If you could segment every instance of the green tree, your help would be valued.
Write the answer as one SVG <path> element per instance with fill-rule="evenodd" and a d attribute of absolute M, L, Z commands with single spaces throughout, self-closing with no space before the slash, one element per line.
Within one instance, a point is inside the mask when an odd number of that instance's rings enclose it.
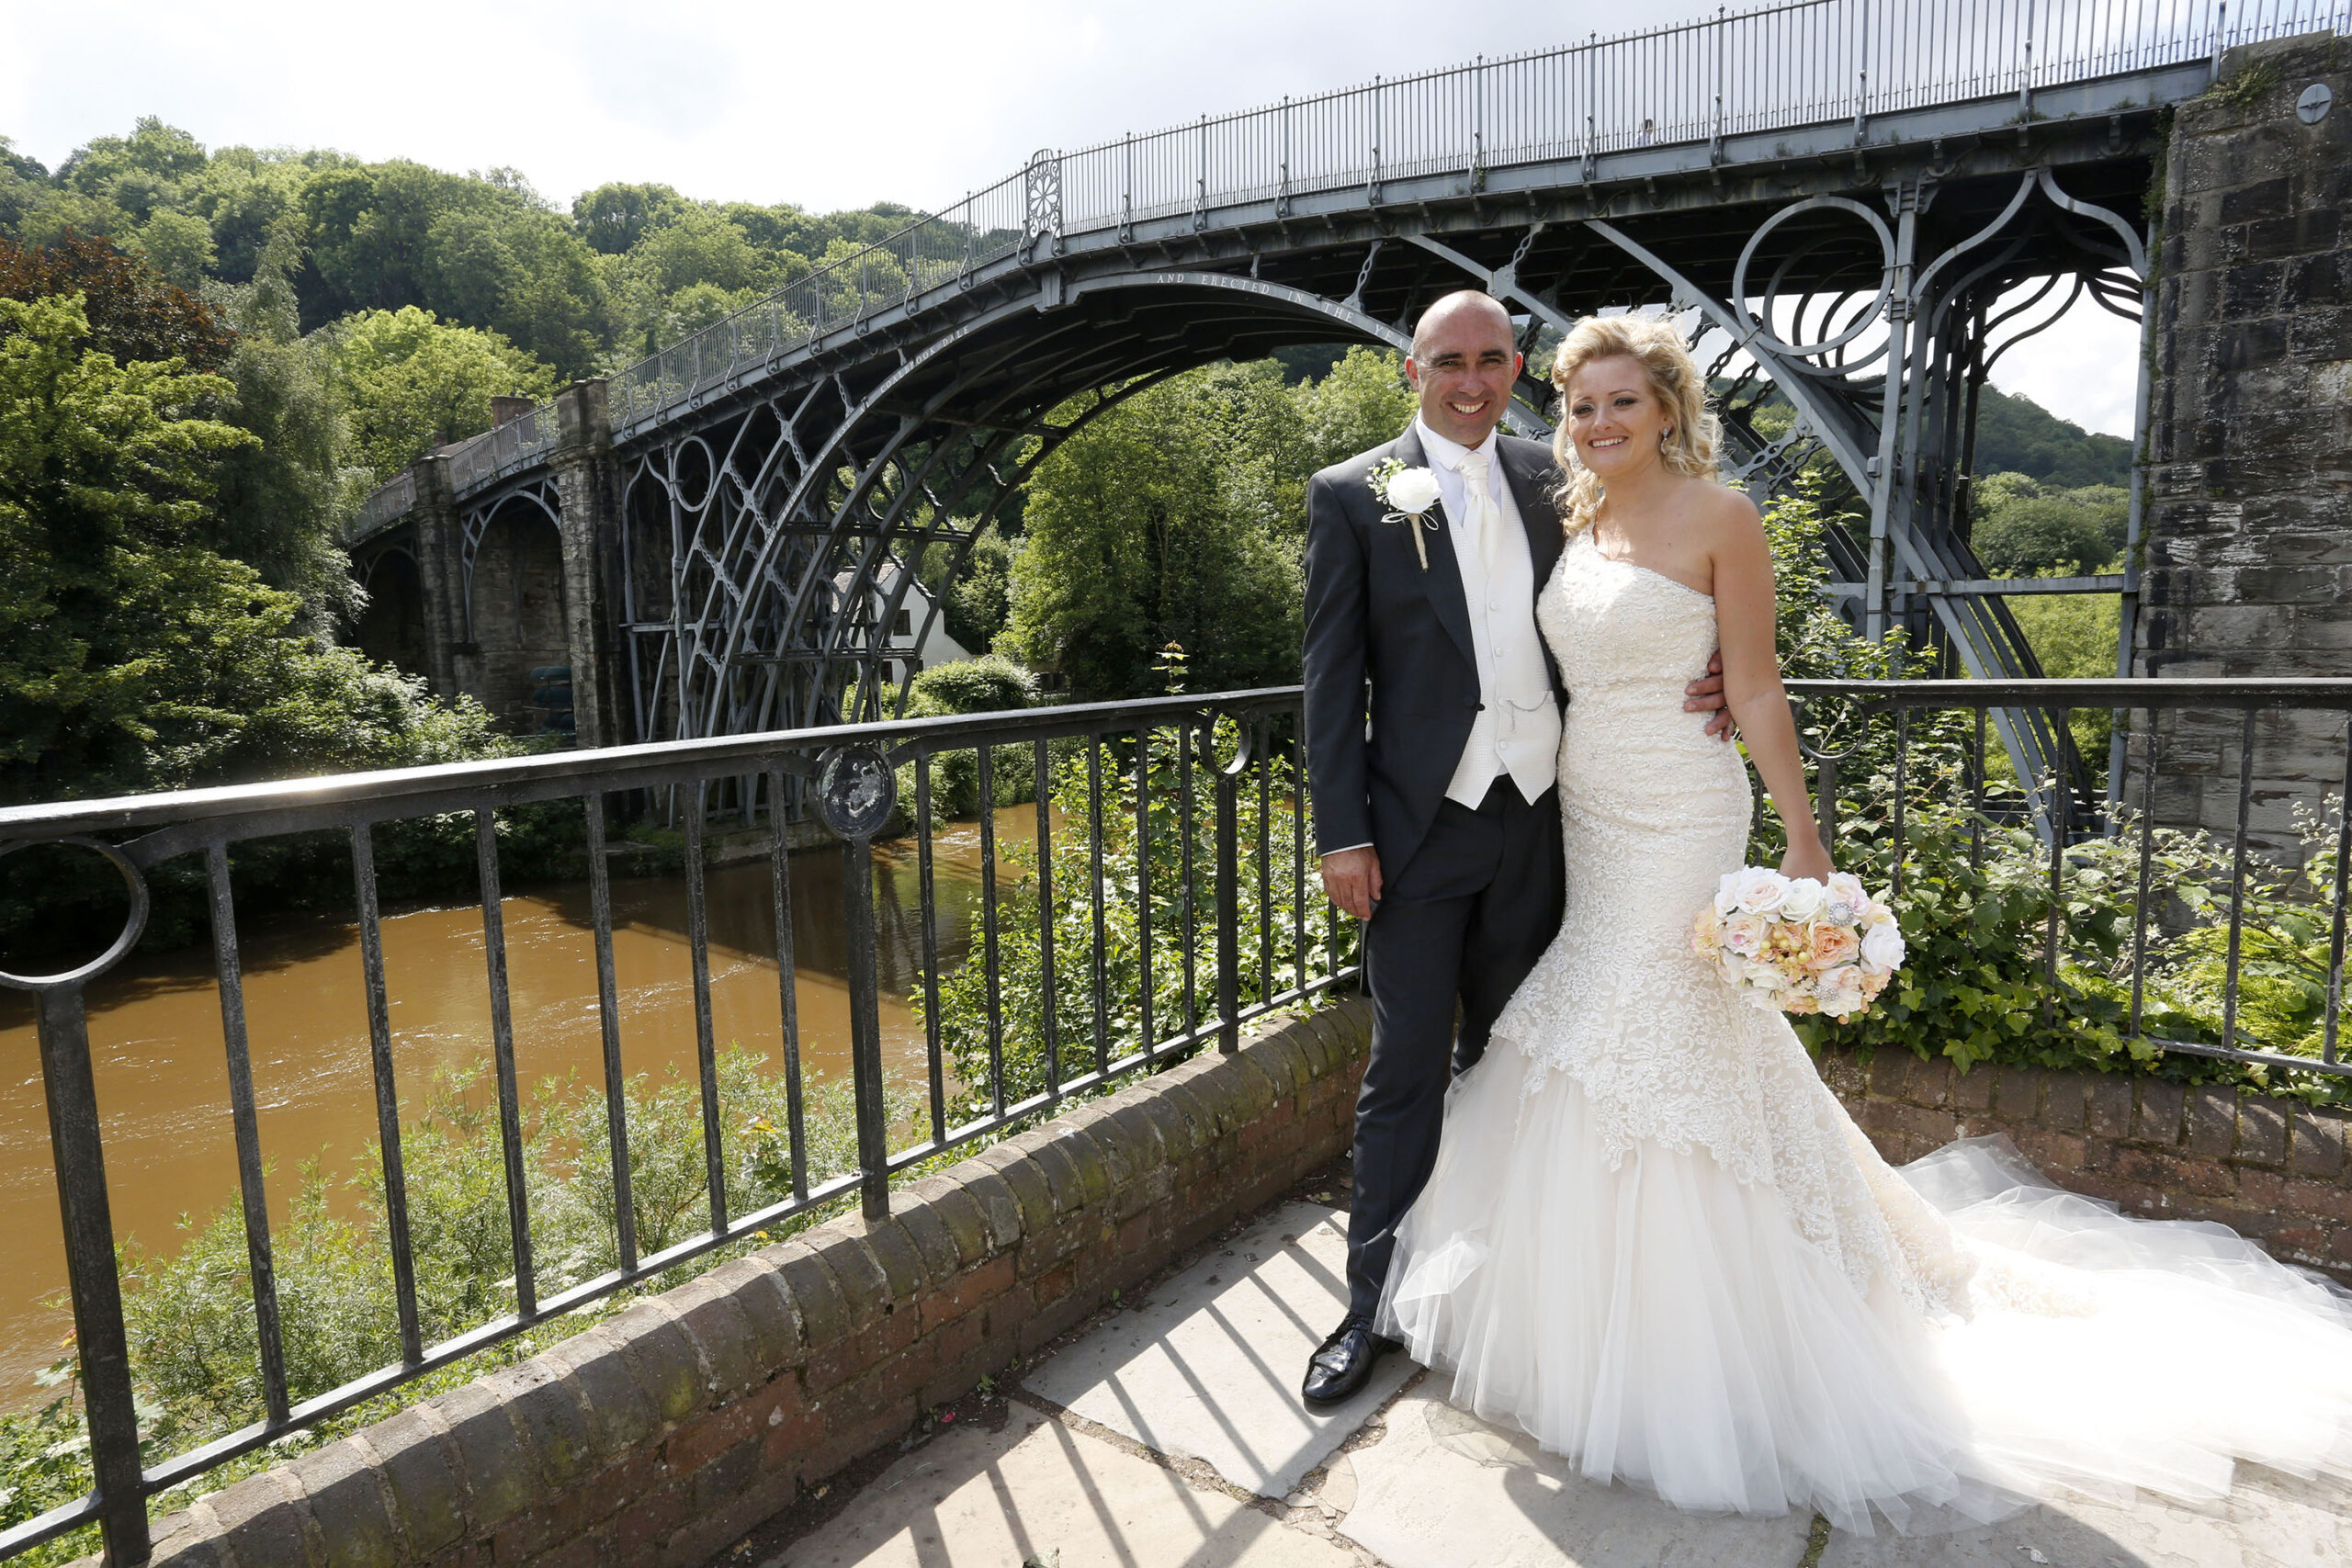
<path fill-rule="evenodd" d="M 2004 393 L 1989 384 L 1981 389 L 1973 460 L 1978 473 L 2013 471 L 2064 487 L 2128 484 L 2132 462 L 2132 443 L 2115 436 L 2091 432 L 2052 414 L 2026 397 Z"/>
<path fill-rule="evenodd" d="M 19 802 L 453 759 L 488 744 L 487 720 L 476 705 L 436 705 L 396 672 L 300 633 L 302 602 L 203 543 L 223 462 L 259 445 L 254 435 L 195 411 L 226 404 L 235 385 L 170 363 L 123 363 L 87 344 L 90 329 L 78 297 L 0 301 L 0 404 L 13 412 L 0 426 L 0 801 Z"/>
<path fill-rule="evenodd" d="M 1974 487 L 1972 543 L 1981 561 L 1997 576 L 2027 576 L 2096 572 L 2109 568 L 2123 547 L 2129 503 L 2128 492 L 2118 487 L 2100 485 L 2066 489 L 2047 485 L 2021 473 L 2005 472 L 1984 476 Z"/>
<path fill-rule="evenodd" d="M 999 643 L 1033 668 L 1058 668 L 1080 698 L 1109 698 L 1154 691 L 1154 658 L 1171 641 L 1191 651 L 1193 684 L 1203 691 L 1279 683 L 1297 676 L 1301 599 L 1297 546 L 1307 451 L 1300 412 L 1272 365 L 1216 367 L 1159 385 L 1110 409 L 1042 462 L 1028 488 L 1025 538 L 1013 561 L 1011 618 Z"/>
<path fill-rule="evenodd" d="M 411 305 L 399 310 L 362 311 L 338 323 L 328 335 L 330 358 L 347 413 L 352 459 L 377 485 L 436 446 L 490 429 L 492 396 L 520 394 L 542 400 L 554 395 L 557 378 L 546 364 L 495 333 L 443 322 L 431 312 Z"/>

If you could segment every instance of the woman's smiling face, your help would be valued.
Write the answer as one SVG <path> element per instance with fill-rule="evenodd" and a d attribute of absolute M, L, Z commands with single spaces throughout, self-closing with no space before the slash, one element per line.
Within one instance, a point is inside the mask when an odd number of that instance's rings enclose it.
<path fill-rule="evenodd" d="M 1570 433 L 1580 460 L 1606 483 L 1610 477 L 1636 471 L 1643 465 L 1659 460 L 1661 440 L 1668 427 L 1668 412 L 1651 385 L 1645 367 L 1630 355 L 1592 359 L 1577 372 L 1566 389 L 1566 406 Z"/>

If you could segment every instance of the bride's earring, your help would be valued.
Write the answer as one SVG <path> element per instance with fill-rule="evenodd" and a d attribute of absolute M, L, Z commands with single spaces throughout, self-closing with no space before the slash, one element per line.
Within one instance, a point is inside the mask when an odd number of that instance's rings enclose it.
<path fill-rule="evenodd" d="M 1662 431 L 1659 442 L 1660 452 L 1668 451 L 1674 431 L 1669 427 Z"/>

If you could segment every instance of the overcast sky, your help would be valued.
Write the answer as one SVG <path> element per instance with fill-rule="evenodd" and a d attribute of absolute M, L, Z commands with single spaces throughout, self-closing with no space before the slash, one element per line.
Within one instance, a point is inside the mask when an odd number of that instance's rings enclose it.
<path fill-rule="evenodd" d="M 209 145 L 332 147 L 368 159 L 403 156 L 455 171 L 512 165 L 559 202 L 607 180 L 663 181 L 695 197 L 785 201 L 820 210 L 888 199 L 933 209 L 1008 174 L 1039 147 L 1067 147 L 1359 81 L 1711 13 L 1715 6 L 1650 0 L 1605 6 L 1531 0 L 1450 0 L 1442 6 L 1389 0 L 1134 0 L 1125 6 L 1065 0 L 887 0 L 883 4 L 672 0 L 343 5 L 277 0 L 112 0 L 99 39 L 79 7 L 0 0 L 0 133 L 52 168 L 79 144 L 155 114 Z M 2086 424 L 2129 434 L 2132 395 L 2131 329 L 2089 310 L 2006 358 L 1995 380 Z"/>

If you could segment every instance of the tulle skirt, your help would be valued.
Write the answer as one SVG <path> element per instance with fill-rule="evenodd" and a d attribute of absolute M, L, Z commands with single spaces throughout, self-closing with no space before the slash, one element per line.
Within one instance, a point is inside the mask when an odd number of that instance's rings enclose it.
<path fill-rule="evenodd" d="M 1814 1508 L 1840 1529 L 1868 1534 L 1880 1520 L 1906 1534 L 1988 1520 L 2068 1488 L 2122 1502 L 2143 1487 L 2192 1502 L 2225 1496 L 2237 1458 L 2301 1474 L 2352 1473 L 2352 1296 L 2289 1269 L 2220 1225 L 2139 1221 L 2049 1185 L 2001 1139 L 1963 1140 L 1901 1171 L 1979 1262 L 1966 1314 L 1928 1318 L 1883 1280 L 1864 1293 L 1799 1233 L 1774 1188 L 1738 1182 L 1709 1153 L 1642 1142 L 1614 1166 L 1598 1156 L 1585 1091 L 1571 1074 L 1552 1072 L 1527 1089 L 1528 1059 L 1502 1039 L 1453 1087 L 1437 1170 L 1400 1230 L 1380 1322 L 1418 1359 L 1452 1376 L 1451 1399 L 1483 1418 L 1519 1427 L 1598 1481 L 1625 1480 L 1686 1509 L 1763 1515 Z"/>

